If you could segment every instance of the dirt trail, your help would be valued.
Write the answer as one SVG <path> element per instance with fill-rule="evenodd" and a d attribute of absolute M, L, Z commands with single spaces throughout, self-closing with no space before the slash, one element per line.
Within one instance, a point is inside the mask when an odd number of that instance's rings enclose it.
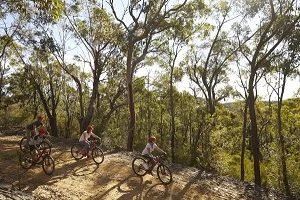
<path fill-rule="evenodd" d="M 71 156 L 70 149 L 70 142 L 64 142 L 54 143 L 53 156 L 56 166 L 55 172 L 50 176 L 44 174 L 41 166 L 37 165 L 28 170 L 24 170 L 18 166 L 17 153 L 19 149 L 18 144 L 21 138 L 20 136 L 0 136 L 0 199 L 19 199 L 21 190 L 30 196 L 23 196 L 23 199 L 65 199 L 63 200 L 83 199 L 91 200 L 104 199 L 110 200 L 117 199 L 121 200 L 136 199 L 196 199 L 194 200 L 219 199 L 284 199 L 270 191 L 255 192 L 252 185 L 242 183 L 227 177 L 222 177 L 206 173 L 193 168 L 189 168 L 172 165 L 173 177 L 174 181 L 169 185 L 163 185 L 156 176 L 147 175 L 143 177 L 139 177 L 134 174 L 131 168 L 131 162 L 134 155 L 132 153 L 122 152 L 106 154 L 104 161 L 100 166 L 95 165 L 92 159 L 85 158 L 76 162 Z"/>

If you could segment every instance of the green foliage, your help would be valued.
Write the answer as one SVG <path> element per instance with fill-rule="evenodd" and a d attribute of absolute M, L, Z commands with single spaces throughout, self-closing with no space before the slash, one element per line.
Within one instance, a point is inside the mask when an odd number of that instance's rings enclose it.
<path fill-rule="evenodd" d="M 64 8 L 63 1 L 61 0 L 33 0 L 36 6 L 39 10 L 43 10 L 46 14 L 47 11 L 52 16 L 54 20 L 58 20 L 61 16 Z"/>

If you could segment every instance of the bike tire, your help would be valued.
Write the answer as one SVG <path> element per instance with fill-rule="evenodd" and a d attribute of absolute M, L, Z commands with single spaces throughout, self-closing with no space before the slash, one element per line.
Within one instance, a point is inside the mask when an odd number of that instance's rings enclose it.
<path fill-rule="evenodd" d="M 164 184 L 170 184 L 172 181 L 172 173 L 170 169 L 165 165 L 164 164 L 160 164 L 157 168 L 157 174 L 160 181 Z"/>
<path fill-rule="evenodd" d="M 76 160 L 79 160 L 83 158 L 83 155 L 81 154 L 82 146 L 81 144 L 77 143 L 75 144 L 71 147 L 71 153 L 72 157 Z"/>
<path fill-rule="evenodd" d="M 23 152 L 27 149 L 29 148 L 27 142 L 27 137 L 23 137 L 19 143 L 20 150 Z"/>
<path fill-rule="evenodd" d="M 52 175 L 55 169 L 55 164 L 54 160 L 50 155 L 46 155 L 43 160 L 42 164 L 43 172 L 44 170 L 45 174 L 50 175 Z"/>
<path fill-rule="evenodd" d="M 147 173 L 147 169 L 145 169 L 144 165 L 148 163 L 147 162 L 144 158 L 140 157 L 135 157 L 132 162 L 132 168 L 135 174 L 139 176 L 143 176 Z"/>
<path fill-rule="evenodd" d="M 102 150 L 98 147 L 95 147 L 92 151 L 92 158 L 97 165 L 101 164 L 104 160 L 104 154 Z"/>
<path fill-rule="evenodd" d="M 21 152 L 19 155 L 19 162 L 20 166 L 24 169 L 29 169 L 33 164 L 33 163 L 30 152 Z"/>

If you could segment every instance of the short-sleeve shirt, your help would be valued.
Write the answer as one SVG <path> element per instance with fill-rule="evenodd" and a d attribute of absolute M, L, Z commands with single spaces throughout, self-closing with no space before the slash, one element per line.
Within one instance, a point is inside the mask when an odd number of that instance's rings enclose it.
<path fill-rule="evenodd" d="M 37 120 L 28 125 L 27 126 L 26 128 L 30 130 L 34 130 L 34 128 L 38 127 L 43 125 L 44 124 L 40 121 Z"/>
<path fill-rule="evenodd" d="M 79 140 L 79 142 L 82 141 L 84 141 L 88 139 L 92 136 L 97 138 L 99 136 L 96 135 L 92 132 L 88 133 L 87 131 L 84 131 L 81 136 Z"/>
<path fill-rule="evenodd" d="M 154 143 L 150 144 L 152 143 L 147 143 L 147 144 L 143 151 L 142 150 L 142 155 L 146 155 L 149 154 L 148 149 L 149 147 L 150 151 L 150 155 L 158 146 Z"/>

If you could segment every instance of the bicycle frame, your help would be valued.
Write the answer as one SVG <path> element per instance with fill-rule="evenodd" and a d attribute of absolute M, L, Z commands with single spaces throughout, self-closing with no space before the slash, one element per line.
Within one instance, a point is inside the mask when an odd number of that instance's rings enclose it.
<path fill-rule="evenodd" d="M 33 150 L 31 151 L 37 150 L 37 156 L 35 160 L 34 158 L 34 162 L 37 163 L 38 163 L 38 161 L 42 158 L 46 157 L 46 156 L 50 154 L 44 149 L 41 150 L 39 146 L 38 148 L 36 148 Z"/>

